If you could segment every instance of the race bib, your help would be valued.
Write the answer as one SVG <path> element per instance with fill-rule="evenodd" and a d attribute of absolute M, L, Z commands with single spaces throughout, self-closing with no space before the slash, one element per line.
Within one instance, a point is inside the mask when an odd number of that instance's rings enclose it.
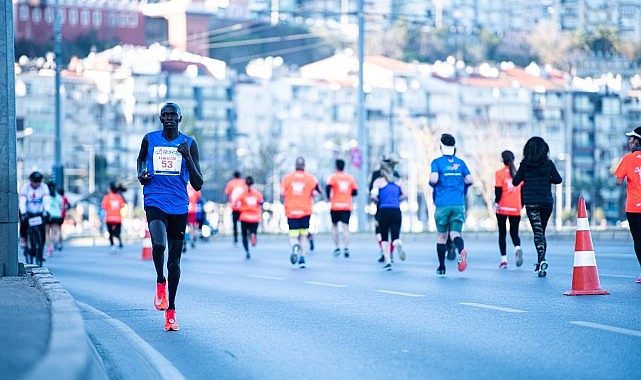
<path fill-rule="evenodd" d="M 43 222 L 43 220 L 41 216 L 35 216 L 37 217 L 32 217 L 28 219 L 29 226 L 38 226 L 42 224 Z"/>
<path fill-rule="evenodd" d="M 180 175 L 182 162 L 182 155 L 178 152 L 177 147 L 167 147 L 162 146 L 158 147 L 154 147 L 153 156 L 154 175 Z"/>

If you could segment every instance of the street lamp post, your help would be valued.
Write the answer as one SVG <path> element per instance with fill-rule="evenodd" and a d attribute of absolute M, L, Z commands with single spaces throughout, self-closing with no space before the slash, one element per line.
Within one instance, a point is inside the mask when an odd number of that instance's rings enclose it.
<path fill-rule="evenodd" d="M 60 92 L 61 82 L 60 73 L 62 62 L 62 51 L 61 47 L 62 43 L 60 14 L 59 5 L 59 0 L 55 0 L 54 7 L 54 22 L 53 26 L 54 38 L 55 74 L 55 127 L 54 150 L 54 160 L 53 173 L 55 181 L 60 184 L 64 184 L 64 169 L 62 164 L 61 129 L 62 120 L 61 111 L 61 96 Z"/>
<path fill-rule="evenodd" d="M 368 181 L 369 157 L 368 140 L 368 133 L 365 124 L 365 112 L 364 77 L 363 71 L 364 63 L 364 34 L 365 30 L 364 25 L 364 0 L 358 0 L 358 141 L 361 153 L 361 165 L 358 175 L 360 186 L 363 188 Z M 366 229 L 366 208 L 369 196 L 368 191 L 363 191 L 358 194 L 357 202 L 358 230 L 363 233 Z"/>

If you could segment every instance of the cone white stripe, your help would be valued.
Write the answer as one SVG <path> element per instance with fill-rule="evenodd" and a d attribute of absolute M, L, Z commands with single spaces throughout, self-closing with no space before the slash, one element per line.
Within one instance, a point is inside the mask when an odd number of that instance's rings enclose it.
<path fill-rule="evenodd" d="M 590 230 L 589 222 L 587 218 L 578 218 L 577 221 L 577 231 L 581 231 Z"/>
<path fill-rule="evenodd" d="M 574 267 L 587 267 L 591 266 L 596 267 L 596 260 L 594 251 L 576 251 L 574 257 Z"/>

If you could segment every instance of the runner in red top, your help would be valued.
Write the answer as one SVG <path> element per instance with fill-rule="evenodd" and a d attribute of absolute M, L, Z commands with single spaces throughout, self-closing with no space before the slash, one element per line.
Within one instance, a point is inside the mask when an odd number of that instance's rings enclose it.
<path fill-rule="evenodd" d="M 341 254 L 339 244 L 338 223 L 343 224 L 342 228 L 344 249 L 343 250 L 344 257 L 349 257 L 349 223 L 352 207 L 352 198 L 357 195 L 357 184 L 353 176 L 344 172 L 345 161 L 341 159 L 337 159 L 335 163 L 336 172 L 328 178 L 326 188 L 326 194 L 330 202 L 330 213 L 332 225 L 332 238 L 335 244 L 334 256 L 337 257 Z"/>
<path fill-rule="evenodd" d="M 246 259 L 250 259 L 251 257 L 249 250 L 248 235 L 252 246 L 256 246 L 257 240 L 257 229 L 261 219 L 262 205 L 265 201 L 261 192 L 252 187 L 254 183 L 253 177 L 249 176 L 245 179 L 247 187 L 246 190 L 238 197 L 238 207 L 240 211 L 239 221 L 240 219 L 241 229 L 242 243 L 245 250 Z"/>
<path fill-rule="evenodd" d="M 224 191 L 228 198 L 229 204 L 232 210 L 232 214 L 233 242 L 234 246 L 237 246 L 238 242 L 238 230 L 237 228 L 240 214 L 240 210 L 238 208 L 238 203 L 237 203 L 239 195 L 246 190 L 246 181 L 242 179 L 239 171 L 235 171 L 233 174 L 233 178 L 227 183 Z"/>
<path fill-rule="evenodd" d="M 298 157 L 295 162 L 295 171 L 284 176 L 281 182 L 281 196 L 283 200 L 286 216 L 288 220 L 289 232 L 289 239 L 292 250 L 290 257 L 290 261 L 293 265 L 298 262 L 300 268 L 305 268 L 306 264 L 304 258 L 310 219 L 314 202 L 313 196 L 321 194 L 318 181 L 314 175 L 304 172 L 305 166 L 305 161 L 303 157 Z"/>
<path fill-rule="evenodd" d="M 519 235 L 519 226 L 521 218 L 522 203 L 521 198 L 521 191 L 522 183 L 517 186 L 512 185 L 512 178 L 516 170 L 514 162 L 515 157 L 512 151 L 506 150 L 501 153 L 501 155 L 504 167 L 496 171 L 494 176 L 495 196 L 495 206 L 499 235 L 499 244 L 501 259 L 499 266 L 502 269 L 507 269 L 506 243 L 507 227 L 507 221 L 509 218 L 510 230 L 510 236 L 515 249 L 516 266 L 520 267 L 523 263 L 521 243 Z"/>
<path fill-rule="evenodd" d="M 641 266 L 641 127 L 637 127 L 632 131 L 625 133 L 628 137 L 628 145 L 631 152 L 624 156 L 615 171 L 616 184 L 621 186 L 625 180 L 627 193 L 626 206 L 625 210 L 630 230 L 633 240 L 634 249 L 639 263 Z M 635 281 L 641 284 L 641 274 Z"/>
<path fill-rule="evenodd" d="M 117 185 L 113 181 L 110 185 L 110 191 L 102 198 L 101 207 L 106 211 L 105 222 L 106 222 L 109 235 L 109 240 L 112 252 L 115 252 L 114 242 L 114 238 L 117 238 L 119 242 L 119 248 L 122 249 L 123 247 L 121 236 L 121 232 L 122 220 L 121 211 L 125 204 L 124 198 L 119 194 Z"/>

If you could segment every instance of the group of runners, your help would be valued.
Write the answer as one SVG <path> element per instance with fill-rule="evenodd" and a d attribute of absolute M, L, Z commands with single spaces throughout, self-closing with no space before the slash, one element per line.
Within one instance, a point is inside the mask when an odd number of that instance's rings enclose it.
<path fill-rule="evenodd" d="M 165 311 L 165 331 L 179 330 L 175 312 L 175 299 L 180 277 L 180 261 L 188 218 L 189 205 L 188 184 L 196 191 L 200 191 L 203 183 L 196 140 L 177 131 L 183 115 L 176 103 L 165 103 L 160 112 L 161 130 L 148 133 L 143 139 L 137 161 L 138 179 L 143 187 L 144 203 L 152 244 L 152 253 L 156 276 L 155 308 Z M 505 151 L 500 155 L 504 165 L 495 175 L 496 214 L 499 231 L 500 268 L 507 268 L 506 249 L 506 220 L 510 221 L 510 231 L 515 250 L 516 266 L 522 265 L 523 253 L 518 236 L 519 215 L 523 205 L 532 227 L 537 258 L 535 273 L 544 278 L 547 268 L 545 231 L 554 203 L 550 184 L 560 184 L 562 179 L 549 156 L 549 146 L 541 137 L 532 137 L 524 145 L 522 162 L 516 170 L 513 152 Z M 467 269 L 468 254 L 461 233 L 465 218 L 465 195 L 472 182 L 472 176 L 465 162 L 456 155 L 455 138 L 448 133 L 440 136 L 441 156 L 431 162 L 429 184 L 433 189 L 437 235 L 436 252 L 439 263 L 436 272 L 439 277 L 446 276 L 445 257 L 458 254 L 458 271 Z M 393 252 L 403 261 L 406 255 L 400 236 L 401 216 L 400 203 L 407 195 L 395 169 L 398 160 L 388 156 L 383 158 L 378 174 L 374 173 L 370 186 L 370 199 L 377 204 L 376 230 L 382 253 L 383 270 L 391 270 Z M 323 193 L 316 177 L 305 171 L 305 159 L 299 156 L 295 161 L 295 169 L 282 178 L 280 195 L 283 201 L 289 229 L 290 263 L 305 269 L 310 220 L 315 196 Z M 359 193 L 356 181 L 344 171 L 344 161 L 336 160 L 336 172 L 328 179 L 325 193 L 331 202 L 332 237 L 335 244 L 334 255 L 349 257 L 349 222 L 353 197 Z M 256 245 L 258 225 L 261 219 L 262 194 L 253 187 L 254 180 L 250 175 L 243 180 L 237 172 L 234 179 L 238 187 L 228 185 L 226 191 L 233 209 L 234 229 L 234 243 L 238 242 L 235 220 L 241 222 L 241 235 L 246 258 L 250 259 L 249 244 Z M 627 156 L 615 174 L 619 183 L 628 178 L 628 199 L 641 199 L 641 182 L 634 168 L 641 165 L 641 128 L 628 133 L 632 157 Z M 641 210 L 627 209 L 637 254 L 641 265 L 641 238 L 631 213 L 641 214 Z M 340 247 L 339 224 L 342 224 L 343 248 Z M 164 272 L 165 250 L 167 254 L 167 277 Z"/>

